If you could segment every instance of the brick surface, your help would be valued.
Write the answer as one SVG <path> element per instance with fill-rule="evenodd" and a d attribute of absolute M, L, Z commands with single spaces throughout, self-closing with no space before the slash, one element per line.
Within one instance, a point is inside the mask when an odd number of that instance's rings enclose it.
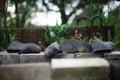
<path fill-rule="evenodd" d="M 110 53 L 107 53 L 105 56 L 105 58 L 108 60 L 120 60 L 120 51 L 114 51 Z"/>
<path fill-rule="evenodd" d="M 32 54 L 21 54 L 20 57 L 20 63 L 33 63 L 44 62 L 48 62 L 50 60 L 46 58 L 44 54 L 45 53 L 36 54 L 32 53 L 34 54 L 30 53 Z"/>
<path fill-rule="evenodd" d="M 51 80 L 50 73 L 50 67 L 48 63 L 36 63 L 32 64 L 20 64 L 6 65 L 1 65 L 0 68 L 0 80 Z"/>
<path fill-rule="evenodd" d="M 100 57 L 100 55 L 92 53 L 76 53 L 76 58 L 95 58 Z"/>
<path fill-rule="evenodd" d="M 15 64 L 20 62 L 20 58 L 18 53 L 13 53 L 1 52 L 0 55 L 0 59 L 2 64 Z"/>
<path fill-rule="evenodd" d="M 33 54 L 35 53 L 27 54 L 21 54 L 20 57 L 20 63 L 31 63 L 44 62 L 49 62 L 53 59 L 57 59 L 66 58 L 74 58 L 74 54 L 72 53 L 60 53 L 51 58 L 46 58 L 44 52 L 39 53 L 41 54 Z"/>
<path fill-rule="evenodd" d="M 109 80 L 110 67 L 108 62 L 106 60 L 99 58 L 83 58 L 81 59 L 53 59 L 51 63 L 52 67 L 52 79 L 55 80 Z"/>
<path fill-rule="evenodd" d="M 65 53 L 60 53 L 54 56 L 53 59 L 56 58 L 74 58 L 74 53 L 67 53 L 63 52 Z"/>

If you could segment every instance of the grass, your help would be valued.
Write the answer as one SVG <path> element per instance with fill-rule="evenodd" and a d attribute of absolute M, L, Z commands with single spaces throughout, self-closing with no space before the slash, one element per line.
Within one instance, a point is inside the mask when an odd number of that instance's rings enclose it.
<path fill-rule="evenodd" d="M 0 51 L 2 51 L 6 50 L 11 43 L 17 39 L 16 33 L 10 32 L 10 29 L 8 28 L 3 28 L 1 32 L 2 32 L 1 35 L 1 40 L 0 47 Z"/>

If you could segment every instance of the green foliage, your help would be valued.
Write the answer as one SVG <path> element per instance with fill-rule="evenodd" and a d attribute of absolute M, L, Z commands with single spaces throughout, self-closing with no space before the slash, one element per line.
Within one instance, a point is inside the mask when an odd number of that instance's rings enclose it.
<path fill-rule="evenodd" d="M 108 26 L 113 25 L 115 25 L 119 23 L 118 21 L 119 13 L 118 8 L 114 9 L 116 10 L 110 10 L 112 9 L 109 10 L 108 15 L 107 17 L 101 17 L 103 18 L 103 22 L 105 22 L 102 24 L 106 25 L 110 25 Z"/>
<path fill-rule="evenodd" d="M 78 16 L 80 19 L 80 21 L 76 19 L 77 17 L 74 19 L 72 24 L 70 25 L 73 25 L 74 27 L 74 25 L 78 26 L 87 27 L 91 26 L 91 22 L 92 18 L 96 15 L 98 15 L 102 17 L 104 16 L 103 12 L 102 11 L 103 8 L 102 7 L 104 6 L 99 3 L 93 3 L 95 4 L 91 3 L 88 8 L 84 9 L 86 11 L 83 11 L 82 16 L 83 14 L 86 19 L 82 18 L 83 16 L 80 17 Z M 94 22 L 95 27 L 97 24 L 97 26 L 100 25 L 100 22 L 97 18 Z"/>
<path fill-rule="evenodd" d="M 98 3 L 102 5 L 107 3 L 108 1 L 112 1 L 110 0 L 49 0 L 45 1 L 47 0 L 41 0 L 44 2 L 42 4 L 45 6 L 48 11 L 52 11 L 50 10 L 55 11 L 54 8 L 53 10 L 49 4 L 50 3 L 53 5 L 58 7 L 59 9 L 60 10 L 56 10 L 60 12 L 62 21 L 62 24 L 66 24 L 70 17 L 75 13 L 76 13 L 76 11 L 80 9 L 84 9 L 85 7 L 89 7 L 90 4 L 93 4 L 91 5 Z M 65 13 L 68 11 L 70 11 L 70 13 Z"/>
<path fill-rule="evenodd" d="M 117 22 L 118 24 L 118 19 L 119 13 L 117 8 L 115 9 L 111 9 L 110 6 L 108 10 L 108 14 L 109 15 L 105 16 L 105 12 L 102 11 L 103 8 L 102 7 L 104 6 L 99 3 L 94 3 L 96 4 L 91 4 L 88 9 L 86 16 L 87 19 L 79 21 L 78 23 L 76 19 L 75 18 L 72 24 L 73 25 L 81 26 L 85 26 L 86 27 L 91 26 L 91 22 L 92 18 L 96 15 L 99 15 L 102 19 L 103 25 L 111 26 L 112 25 L 116 25 Z M 100 25 L 100 21 L 96 19 L 94 22 L 95 27 L 96 26 Z"/>
<path fill-rule="evenodd" d="M 65 41 L 64 40 L 64 36 L 67 31 L 67 30 L 69 27 L 70 26 L 66 25 L 59 26 L 57 23 L 55 27 L 45 27 L 44 30 L 45 28 L 45 33 L 41 34 L 42 33 L 39 33 L 42 38 L 46 41 L 48 45 L 56 41 L 59 42 Z"/>
<path fill-rule="evenodd" d="M 4 11 L 0 11 L 0 27 L 2 27 L 4 25 L 5 15 Z"/>
<path fill-rule="evenodd" d="M 8 23 L 6 23 L 8 27 L 13 27 L 11 28 L 19 27 L 20 28 L 27 27 L 31 26 L 31 19 L 35 17 L 34 13 L 35 14 L 38 10 L 38 7 L 36 3 L 38 1 L 36 0 L 21 0 L 23 1 L 19 0 L 9 0 L 7 1 L 8 5 L 7 3 L 8 6 L 5 7 L 9 8 L 7 7 L 15 6 L 15 10 L 14 14 L 6 11 L 7 17 L 6 15 L 7 20 L 5 21 Z M 17 8 L 15 5 L 17 2 Z"/>
<path fill-rule="evenodd" d="M 117 8 L 112 10 L 111 8 L 109 9 L 108 16 L 107 17 L 102 20 L 104 20 L 104 24 L 110 26 L 111 25 L 115 26 L 115 28 L 114 33 L 115 31 L 114 35 L 114 39 L 110 39 L 112 41 L 116 44 L 117 48 L 117 50 L 120 50 L 120 34 L 119 36 L 120 28 L 120 23 L 119 22 L 120 18 L 119 20 L 120 14 L 119 16 L 120 11 L 119 13 L 119 7 Z M 110 34 L 108 37 L 108 40 L 110 38 Z M 110 33 L 109 31 L 108 35 Z"/>
<path fill-rule="evenodd" d="M 2 50 L 6 50 L 11 43 L 17 39 L 17 37 L 15 33 L 11 32 L 10 33 L 10 29 L 3 28 L 2 31 L 0 38 L 1 36 L 0 48 L 0 52 Z"/>
<path fill-rule="evenodd" d="M 118 17 L 120 17 L 119 12 L 120 14 L 119 8 L 120 7 L 118 7 L 114 9 L 110 8 L 108 4 L 108 6 L 109 10 L 108 8 L 108 14 L 106 17 L 104 12 L 100 12 L 100 10 L 101 4 L 97 3 L 95 4 L 91 4 L 93 5 L 89 6 L 89 10 L 87 16 L 88 18 L 86 20 L 82 20 L 79 22 L 78 23 L 76 19 L 74 20 L 72 25 L 79 26 L 87 27 L 91 26 L 91 20 L 93 16 L 98 15 L 102 18 L 103 26 L 115 26 L 115 28 L 114 33 L 115 31 L 114 35 L 114 39 L 113 40 L 110 34 L 112 32 L 108 31 L 108 40 L 111 41 L 116 44 L 117 48 L 117 50 L 120 50 L 120 34 L 119 36 L 120 32 L 120 23 L 119 22 L 120 18 Z M 95 26 L 98 25 L 96 26 L 100 25 L 100 22 L 96 19 L 94 23 Z M 96 11 L 96 10 L 98 10 L 97 14 Z"/>

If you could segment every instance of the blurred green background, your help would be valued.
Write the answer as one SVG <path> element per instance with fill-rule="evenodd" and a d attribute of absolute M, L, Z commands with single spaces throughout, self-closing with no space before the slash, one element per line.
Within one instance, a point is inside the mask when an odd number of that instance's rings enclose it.
<path fill-rule="evenodd" d="M 65 32 L 69 25 L 70 28 L 71 27 L 77 26 L 80 27 L 87 27 L 91 26 L 91 19 L 95 16 L 97 15 L 101 17 L 103 22 L 103 25 L 108 26 L 115 26 L 115 28 L 114 39 L 109 39 L 117 45 L 117 50 L 120 50 L 120 27 L 119 18 L 120 20 L 120 2 L 116 0 L 5 0 L 1 0 L 0 9 L 0 29 L 2 29 L 1 33 L 0 31 L 1 37 L 0 35 L 1 40 L 0 44 L 0 50 L 3 50 L 7 48 L 14 40 L 18 39 L 15 32 L 12 32 L 11 34 L 10 29 L 13 28 L 38 28 L 40 27 L 45 28 L 46 32 L 45 34 L 39 34 L 42 35 L 49 43 L 49 44 L 55 41 L 60 39 L 61 41 L 64 40 L 64 35 L 62 32 L 67 33 Z M 50 41 L 51 37 L 48 36 L 51 36 L 46 34 L 50 34 L 52 31 L 53 33 L 58 36 L 52 41 Z M 99 20 L 94 21 L 94 25 L 100 25 Z M 47 29 L 51 27 L 55 28 L 53 29 Z M 66 26 L 67 28 L 63 27 L 61 26 Z M 55 33 L 59 31 L 59 34 Z M 9 36 L 7 35 L 9 32 Z M 110 38 L 110 36 L 107 37 Z"/>

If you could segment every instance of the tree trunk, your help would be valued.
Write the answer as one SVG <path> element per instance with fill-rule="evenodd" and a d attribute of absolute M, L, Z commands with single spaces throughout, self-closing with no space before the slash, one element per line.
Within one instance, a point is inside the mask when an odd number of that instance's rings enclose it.
<path fill-rule="evenodd" d="M 63 3 L 61 3 L 60 7 L 59 5 L 61 15 L 62 23 L 62 24 L 66 24 L 68 20 L 68 18 L 66 14 L 65 13 L 65 8 Z"/>
<path fill-rule="evenodd" d="M 68 20 L 68 19 L 64 11 L 59 12 L 61 13 L 62 24 L 66 24 Z"/>

